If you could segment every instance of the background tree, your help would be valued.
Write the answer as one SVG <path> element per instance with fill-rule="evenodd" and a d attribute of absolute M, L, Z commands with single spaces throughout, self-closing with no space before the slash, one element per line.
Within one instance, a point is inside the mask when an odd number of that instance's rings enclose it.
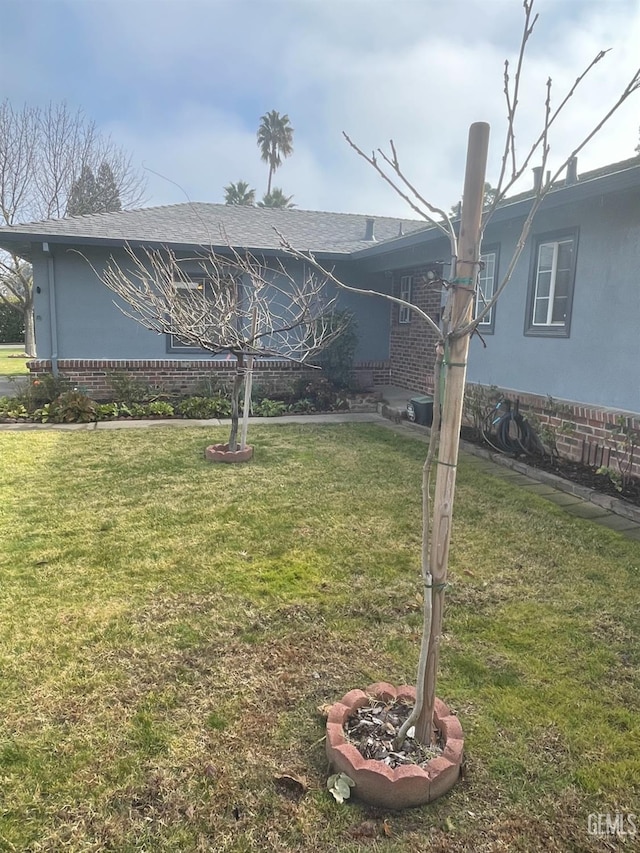
<path fill-rule="evenodd" d="M 491 186 L 490 182 L 484 182 L 483 209 L 488 210 L 495 202 L 497 190 Z M 456 218 L 460 217 L 462 208 L 462 201 L 460 201 L 452 206 L 449 212 L 449 217 Z"/>
<path fill-rule="evenodd" d="M 121 207 L 120 194 L 112 171 L 108 163 L 102 162 L 98 170 L 97 176 L 95 176 L 91 167 L 87 165 L 83 167 L 80 176 L 72 184 L 67 205 L 66 216 L 73 216 L 120 211 Z"/>
<path fill-rule="evenodd" d="M 244 420 L 240 449 L 244 449 L 249 408 L 254 357 L 273 357 L 303 363 L 338 337 L 344 328 L 343 316 L 335 314 L 335 297 L 327 298 L 326 280 L 305 268 L 302 281 L 278 262 L 270 267 L 251 255 L 229 248 L 229 256 L 223 256 L 210 250 L 191 258 L 180 258 L 170 249 L 149 249 L 138 252 L 127 246 L 127 263 L 124 267 L 112 258 L 100 278 L 132 311 L 118 305 L 125 315 L 132 318 L 151 331 L 176 337 L 185 343 L 216 354 L 228 353 L 235 357 L 237 366 L 232 389 L 232 423 L 229 440 L 229 450 L 236 451 L 239 419 L 239 401 L 243 383 L 246 378 Z"/>
<path fill-rule="evenodd" d="M 510 77 L 510 63 L 505 61 L 503 85 L 506 102 L 507 124 L 499 176 L 491 206 L 485 206 L 486 195 L 485 172 L 490 126 L 480 122 L 471 126 L 458 239 L 450 215 L 426 199 L 404 173 L 393 140 L 388 154 L 380 148 L 370 156 L 345 136 L 350 145 L 415 212 L 448 238 L 451 256 L 449 278 L 443 282 L 447 298 L 440 325 L 419 307 L 393 296 L 347 285 L 327 270 L 308 252 L 301 252 L 281 235 L 282 246 L 293 255 L 309 264 L 347 291 L 380 297 L 406 307 L 433 332 L 437 340 L 434 376 L 434 416 L 422 482 L 423 505 L 421 563 L 423 595 L 423 630 L 417 676 L 416 705 L 399 732 L 394 745 L 400 748 L 410 727 L 415 725 L 415 736 L 421 743 L 430 744 L 433 736 L 433 715 L 452 524 L 466 368 L 470 337 L 501 296 L 524 250 L 536 212 L 549 191 L 568 165 L 630 96 L 640 89 L 640 67 L 636 70 L 616 101 L 587 135 L 565 156 L 532 193 L 530 206 L 502 281 L 476 317 L 473 313 L 479 273 L 482 235 L 496 208 L 532 162 L 539 162 L 542 176 L 547 174 L 551 132 L 556 121 L 592 69 L 606 56 L 606 51 L 599 52 L 552 108 L 552 80 L 547 80 L 543 123 L 529 148 L 520 153 L 516 146 L 516 121 L 519 114 L 521 74 L 526 50 L 538 17 L 533 14 L 534 0 L 524 0 L 524 25 L 514 78 Z M 431 472 L 436 464 L 435 487 L 432 491 Z M 441 386 L 445 395 L 440 406 Z"/>
<path fill-rule="evenodd" d="M 42 108 L 25 106 L 16 110 L 6 99 L 0 105 L 0 222 L 6 225 L 64 216 L 68 213 L 74 186 L 89 169 L 94 179 L 95 191 L 102 199 L 102 209 L 116 209 L 139 206 L 144 199 L 145 179 L 133 168 L 130 156 L 107 136 L 101 134 L 94 123 L 81 110 L 73 111 L 64 103 L 52 104 Z M 36 355 L 31 270 L 14 254 L 2 252 L 0 256 L 0 277 L 6 287 L 0 291 L 0 298 L 23 314 L 25 326 L 25 351 L 32 356 Z"/>
<path fill-rule="evenodd" d="M 258 204 L 259 207 L 268 208 L 294 208 L 296 205 L 292 202 L 293 196 L 285 196 L 281 188 L 275 187 L 270 192 L 264 195 L 262 199 Z"/>
<path fill-rule="evenodd" d="M 261 117 L 257 135 L 257 141 L 261 154 L 261 159 L 269 165 L 268 182 L 266 196 L 271 195 L 271 186 L 273 174 L 282 163 L 282 158 L 290 156 L 293 152 L 293 130 L 288 115 L 281 116 L 277 111 L 272 110 Z"/>
<path fill-rule="evenodd" d="M 236 183 L 232 183 L 224 187 L 225 199 L 225 205 L 252 206 L 255 204 L 255 189 L 251 189 L 247 182 L 241 180 Z"/>

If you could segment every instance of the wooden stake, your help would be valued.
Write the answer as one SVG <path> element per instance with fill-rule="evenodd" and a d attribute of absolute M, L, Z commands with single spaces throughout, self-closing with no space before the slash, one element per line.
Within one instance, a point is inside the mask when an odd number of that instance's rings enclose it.
<path fill-rule="evenodd" d="M 253 376 L 254 355 L 247 356 L 247 363 L 245 375 L 244 398 L 244 402 L 243 415 L 241 429 L 240 450 L 245 450 L 248 428 L 248 422 L 251 399 Z M 257 308 L 254 306 L 252 314 L 251 344 L 253 347 L 257 330 Z"/>
<path fill-rule="evenodd" d="M 480 254 L 481 227 L 487 154 L 490 128 L 486 123 L 478 122 L 470 126 L 456 270 L 452 270 L 452 280 L 445 312 L 445 360 L 443 364 L 445 387 L 437 467 L 430 554 L 431 589 L 425 589 L 425 595 L 432 594 L 432 620 L 424 688 L 424 704 L 416 725 L 416 737 L 420 742 L 429 744 L 432 739 L 436 683 L 445 588 L 446 584 L 460 434 L 469 344 L 469 334 L 456 338 L 456 330 L 468 323 L 472 317 Z"/>

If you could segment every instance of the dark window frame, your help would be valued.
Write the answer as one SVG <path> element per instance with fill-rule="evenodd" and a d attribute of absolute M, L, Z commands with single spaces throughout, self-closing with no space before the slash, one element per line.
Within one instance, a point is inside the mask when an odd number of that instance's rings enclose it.
<path fill-rule="evenodd" d="M 527 297 L 524 332 L 524 336 L 566 338 L 570 337 L 571 324 L 579 242 L 579 227 L 565 229 L 560 229 L 540 234 L 533 235 Z M 569 240 L 573 242 L 572 258 L 567 291 L 567 299 L 564 323 L 533 324 L 539 271 L 539 257 L 541 247 L 546 244 L 558 244 Z M 554 293 L 556 281 L 553 281 Z"/>

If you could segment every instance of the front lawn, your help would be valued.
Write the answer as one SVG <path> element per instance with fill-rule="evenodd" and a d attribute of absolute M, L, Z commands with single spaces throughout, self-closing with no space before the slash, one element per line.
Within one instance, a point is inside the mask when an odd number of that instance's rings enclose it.
<path fill-rule="evenodd" d="M 0 347 L 0 376 L 18 376 L 27 375 L 29 372 L 26 366 L 27 359 L 23 357 L 16 357 L 24 354 L 24 347 Z"/>
<path fill-rule="evenodd" d="M 227 440 L 226 428 L 76 432 L 0 433 L 0 850 L 41 851 L 364 851 L 586 851 L 604 848 L 589 833 L 589 814 L 640 812 L 640 653 L 639 648 L 640 546 L 476 469 L 461 460 L 438 694 L 458 712 L 466 737 L 466 775 L 450 795 L 430 806 L 400 814 L 335 803 L 325 789 L 327 771 L 319 707 L 375 680 L 414 681 L 420 628 L 419 557 L 420 477 L 425 445 L 378 426 L 359 424 L 327 426 L 270 424 L 250 427 L 256 458 L 245 466 L 213 466 L 202 459 L 205 444 Z M 273 781 L 283 772 L 304 776 L 310 789 L 301 798 Z M 607 837 L 614 850 L 625 838 Z"/>

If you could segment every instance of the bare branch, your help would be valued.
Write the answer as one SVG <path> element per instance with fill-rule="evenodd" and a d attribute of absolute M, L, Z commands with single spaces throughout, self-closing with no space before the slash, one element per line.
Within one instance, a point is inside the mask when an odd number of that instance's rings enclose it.
<path fill-rule="evenodd" d="M 400 179 L 414 195 L 431 213 L 427 213 L 406 194 L 386 173 L 380 166 L 374 153 L 370 156 L 357 146 L 347 134 L 343 132 L 344 138 L 357 154 L 367 161 L 396 193 L 402 197 L 415 213 L 442 231 L 452 243 L 452 254 L 456 254 L 456 239 L 452 224 L 447 214 L 442 210 L 432 205 L 424 199 L 403 175 L 398 164 L 394 145 L 392 141 L 393 160 L 389 159 L 379 148 L 379 153 Z M 434 216 L 442 216 L 444 223 Z"/>
<path fill-rule="evenodd" d="M 424 320 L 440 340 L 444 339 L 440 328 L 428 314 L 416 305 L 400 298 L 373 290 L 348 285 L 320 264 L 311 252 L 302 252 L 293 246 L 278 230 L 274 229 L 278 235 L 282 248 L 290 255 L 308 263 L 339 288 L 349 292 L 378 297 L 407 308 Z"/>

